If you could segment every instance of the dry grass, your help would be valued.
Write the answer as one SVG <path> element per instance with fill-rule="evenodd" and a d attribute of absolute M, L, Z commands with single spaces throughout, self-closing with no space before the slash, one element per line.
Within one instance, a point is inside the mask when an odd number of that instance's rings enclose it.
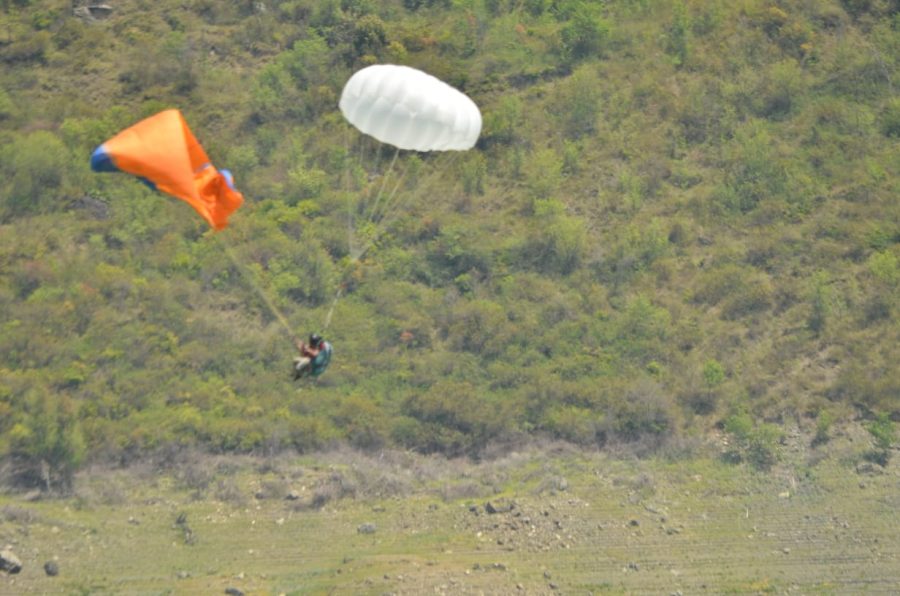
<path fill-rule="evenodd" d="M 399 452 L 364 454 L 344 449 L 303 457 L 284 455 L 276 459 L 214 458 L 196 460 L 191 468 L 212 470 L 201 499 L 182 463 L 150 478 L 135 470 L 94 470 L 78 478 L 78 498 L 26 502 L 16 495 L 0 496 L 0 544 L 10 544 L 26 566 L 18 576 L 0 577 L 0 593 L 219 593 L 232 586 L 248 593 L 460 594 L 569 593 L 746 593 L 793 591 L 799 593 L 896 593 L 900 588 L 900 533 L 894 514 L 900 504 L 897 462 L 883 469 L 856 468 L 867 448 L 864 429 L 836 428 L 829 443 L 811 452 L 807 433 L 790 432 L 781 461 L 768 473 L 727 465 L 714 456 L 680 460 L 617 458 L 560 445 L 539 445 L 487 461 L 444 460 Z M 50 558 L 59 562 L 60 576 L 48 578 L 41 567 Z M 491 515 L 484 506 L 488 500 L 514 505 Z M 109 489 L 123 498 L 108 498 Z"/>

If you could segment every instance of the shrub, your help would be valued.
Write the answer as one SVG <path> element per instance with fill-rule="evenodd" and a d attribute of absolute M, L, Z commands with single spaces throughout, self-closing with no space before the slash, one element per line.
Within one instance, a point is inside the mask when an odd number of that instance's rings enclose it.
<path fill-rule="evenodd" d="M 728 264 L 718 268 L 709 270 L 701 276 L 693 295 L 693 300 L 712 305 L 721 305 L 721 316 L 726 319 L 735 319 L 771 308 L 774 294 L 774 289 L 768 277 L 751 269 L 732 264 Z"/>
<path fill-rule="evenodd" d="M 47 54 L 52 47 L 52 35 L 49 31 L 44 30 L 30 33 L 23 38 L 14 41 L 4 48 L 0 48 L 0 58 L 8 62 L 43 62 Z"/>
<path fill-rule="evenodd" d="M 503 308 L 497 303 L 484 300 L 468 300 L 459 303 L 449 314 L 446 331 L 448 341 L 452 349 L 469 352 L 486 357 L 494 357 L 500 354 L 505 349 L 509 335 L 509 321 Z"/>
<path fill-rule="evenodd" d="M 382 448 L 386 444 L 388 433 L 388 422 L 383 410 L 379 408 L 375 402 L 360 395 L 352 395 L 343 399 L 332 417 L 335 425 L 345 433 L 351 445 L 360 449 L 369 450 Z"/>
<path fill-rule="evenodd" d="M 737 319 L 752 314 L 767 310 L 772 306 L 774 290 L 767 277 L 755 276 L 753 280 L 743 285 L 738 292 L 733 293 L 722 305 L 722 317 L 729 320 Z"/>
<path fill-rule="evenodd" d="M 267 121 L 275 121 L 293 111 L 297 92 L 292 78 L 286 67 L 280 63 L 270 63 L 259 71 L 251 87 L 251 104 L 258 117 Z"/>
<path fill-rule="evenodd" d="M 830 440 L 830 431 L 834 422 L 834 415 L 827 410 L 823 410 L 818 413 L 816 424 L 816 428 L 814 437 L 812 441 L 812 446 L 822 445 Z"/>
<path fill-rule="evenodd" d="M 439 234 L 429 243 L 428 260 L 433 266 L 437 278 L 447 280 L 452 280 L 462 274 L 469 273 L 487 274 L 490 270 L 490 256 L 479 244 L 476 230 L 472 227 L 454 225 L 441 228 Z"/>
<path fill-rule="evenodd" d="M 4 89 L 0 88 L 0 121 L 11 118 L 16 113 L 16 107 L 12 99 Z"/>
<path fill-rule="evenodd" d="M 579 61 L 596 56 L 602 51 L 611 33 L 611 23 L 601 16 L 599 6 L 592 2 L 583 1 L 571 2 L 564 10 L 568 20 L 561 30 L 561 40 L 564 58 L 570 63 Z"/>
<path fill-rule="evenodd" d="M 326 172 L 317 168 L 307 168 L 302 166 L 298 166 L 288 171 L 288 188 L 291 189 L 286 198 L 289 205 L 294 205 L 300 200 L 319 197 L 325 188 L 328 181 L 328 176 Z"/>
<path fill-rule="evenodd" d="M 676 66 L 685 66 L 689 55 L 690 45 L 689 35 L 691 30 L 690 17 L 683 1 L 674 2 L 673 11 L 673 19 L 666 32 L 666 51 L 671 55 Z"/>
<path fill-rule="evenodd" d="M 757 113 L 763 117 L 776 120 L 787 117 L 795 109 L 802 92 L 806 87 L 804 80 L 804 73 L 795 60 L 785 60 L 774 65 L 762 75 L 755 91 L 754 107 Z"/>
<path fill-rule="evenodd" d="M 384 23 L 380 18 L 374 15 L 365 15 L 355 22 L 352 38 L 352 43 L 355 54 L 353 58 L 357 59 L 365 55 L 369 55 L 378 56 L 383 48 L 386 46 L 388 41 Z"/>
<path fill-rule="evenodd" d="M 589 446 L 597 445 L 602 438 L 604 417 L 601 413 L 582 407 L 561 405 L 551 408 L 543 417 L 543 428 L 551 433 L 554 437 L 575 443 L 580 445 Z"/>
<path fill-rule="evenodd" d="M 702 374 L 707 388 L 711 390 L 719 386 L 725 379 L 725 369 L 716 359 L 709 359 L 704 364 Z"/>
<path fill-rule="evenodd" d="M 69 398 L 45 393 L 39 389 L 26 397 L 27 415 L 9 431 L 9 456 L 13 464 L 15 481 L 23 486 L 38 487 L 49 492 L 56 491 L 67 493 L 71 490 L 75 472 L 85 456 L 86 446 L 75 412 L 75 405 Z"/>
<path fill-rule="evenodd" d="M 463 190 L 466 195 L 483 195 L 485 192 L 485 179 L 487 175 L 487 162 L 482 153 L 478 152 L 469 154 L 461 167 L 461 174 L 463 186 Z"/>
<path fill-rule="evenodd" d="M 523 246 L 522 256 L 535 267 L 549 274 L 567 275 L 576 269 L 580 263 L 587 243 L 587 233 L 585 223 L 580 217 L 564 215 L 565 207 L 561 202 L 554 200 L 536 200 L 535 204 L 534 227 Z"/>
<path fill-rule="evenodd" d="M 509 94 L 501 98 L 498 105 L 492 108 L 486 109 L 484 116 L 484 129 L 481 136 L 482 143 L 499 143 L 510 146 L 518 137 L 520 133 L 518 131 L 523 121 L 523 103 L 518 96 Z"/>
<path fill-rule="evenodd" d="M 717 195 L 718 200 L 728 209 L 743 212 L 747 212 L 755 208 L 759 202 L 767 198 L 780 196 L 784 193 L 787 183 L 787 175 L 783 164 L 772 151 L 774 141 L 769 133 L 760 123 L 750 122 L 737 130 L 734 138 L 727 148 L 726 152 L 724 185 Z"/>
<path fill-rule="evenodd" d="M 778 461 L 778 442 L 781 436 L 780 428 L 768 423 L 756 424 L 746 412 L 740 412 L 732 415 L 725 420 L 724 429 L 730 435 L 731 441 L 730 449 L 726 453 L 726 459 L 736 462 L 747 462 L 755 468 L 761 470 L 767 470 Z"/>
<path fill-rule="evenodd" d="M 817 337 L 824 331 L 832 309 L 832 293 L 829 284 L 829 280 L 826 274 L 820 273 L 814 278 L 811 299 L 811 310 L 807 320 L 807 326 Z"/>
<path fill-rule="evenodd" d="M 884 109 L 881 115 L 881 130 L 884 135 L 890 137 L 900 137 L 900 98 L 892 98 Z M 0 115 L 2 115 L 2 110 L 0 110 Z"/>
<path fill-rule="evenodd" d="M 0 190 L 6 184 L 9 195 L 6 205 L 12 214 L 39 213 L 55 205 L 61 205 L 60 197 L 71 169 L 68 151 L 58 137 L 46 131 L 37 131 L 25 137 L 18 137 L 8 146 L 0 149 Z"/>
<path fill-rule="evenodd" d="M 466 454 L 475 455 L 491 441 L 500 439 L 511 426 L 507 405 L 489 399 L 475 386 L 469 383 L 444 381 L 432 387 L 426 392 L 413 396 L 406 401 L 404 410 L 421 425 L 416 429 L 407 429 L 406 446 L 428 453 L 439 452 L 452 457 Z"/>
<path fill-rule="evenodd" d="M 551 199 L 554 192 L 558 190 L 563 178 L 562 167 L 562 161 L 555 150 L 551 148 L 536 151 L 528 161 L 525 170 L 526 185 L 532 198 L 538 200 Z"/>
<path fill-rule="evenodd" d="M 599 78 L 594 69 L 588 66 L 583 66 L 575 71 L 573 75 L 560 84 L 557 94 L 554 110 L 567 137 L 576 139 L 590 135 L 596 130 L 600 113 L 600 102 L 598 98 Z"/>
<path fill-rule="evenodd" d="M 630 444 L 637 449 L 654 451 L 677 437 L 681 430 L 679 416 L 672 397 L 658 384 L 654 381 L 642 379 L 627 387 L 623 395 L 613 398 L 613 403 L 607 413 L 605 427 L 611 438 Z"/>
<path fill-rule="evenodd" d="M 875 420 L 865 427 L 872 437 L 874 442 L 874 450 L 866 454 L 866 458 L 882 466 L 886 466 L 889 460 L 892 446 L 895 436 L 895 430 L 894 425 L 887 413 L 882 413 L 877 416 Z"/>

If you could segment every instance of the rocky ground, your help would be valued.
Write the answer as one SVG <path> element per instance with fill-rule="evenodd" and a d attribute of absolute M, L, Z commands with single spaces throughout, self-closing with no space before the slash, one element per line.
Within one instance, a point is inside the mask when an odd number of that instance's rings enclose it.
<path fill-rule="evenodd" d="M 545 445 L 480 463 L 441 460 L 398 453 L 367 455 L 343 451 L 313 456 L 262 460 L 184 456 L 178 461 L 123 470 L 86 470 L 75 496 L 61 499 L 11 492 L 0 497 L 0 594 L 90 593 L 95 594 L 576 594 L 635 593 L 663 594 L 732 593 L 900 593 L 900 475 L 895 456 L 885 468 L 861 459 L 866 435 L 850 433 L 835 437 L 824 449 L 810 447 L 806 435 L 787 433 L 778 466 L 763 472 L 708 456 L 642 460 Z"/>

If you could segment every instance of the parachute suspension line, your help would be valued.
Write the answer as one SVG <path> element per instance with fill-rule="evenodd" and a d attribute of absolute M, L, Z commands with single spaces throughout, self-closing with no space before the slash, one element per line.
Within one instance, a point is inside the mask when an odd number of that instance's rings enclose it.
<path fill-rule="evenodd" d="M 382 177 L 382 182 L 372 206 L 368 210 L 366 217 L 367 220 L 375 222 L 375 218 L 378 208 L 383 196 L 385 187 L 395 164 L 398 158 L 400 151 L 399 147 L 395 151 L 389 166 L 385 171 Z"/>
<path fill-rule="evenodd" d="M 347 226 L 348 248 L 348 254 L 352 257 L 355 252 L 355 243 L 353 231 L 354 223 L 354 202 L 350 199 L 352 190 L 351 179 L 351 170 L 349 164 L 344 169 L 345 200 L 347 201 Z M 348 127 L 345 132 L 345 145 L 348 161 L 351 154 L 351 131 Z M 360 158 L 362 151 L 362 147 L 360 150 Z"/>
<path fill-rule="evenodd" d="M 409 164 L 408 163 L 398 177 L 397 181 L 393 188 L 382 205 L 380 211 L 376 211 L 369 217 L 372 222 L 377 224 L 384 220 L 387 214 L 389 214 L 396 205 L 394 200 L 400 187 L 404 182 L 409 169 Z"/>
<path fill-rule="evenodd" d="M 326 316 L 323 324 L 322 333 L 326 331 L 330 325 L 335 308 L 342 294 L 343 287 L 339 287 L 335 295 L 329 310 Z"/>
<path fill-rule="evenodd" d="M 410 198 L 398 195 L 398 191 L 404 182 L 409 170 L 408 163 L 404 168 L 391 192 L 378 213 L 374 213 L 369 219 L 376 226 L 376 230 L 372 237 L 359 249 L 354 261 L 362 258 L 377 241 L 387 228 L 399 218 L 403 211 L 403 207 L 409 202 Z M 419 186 L 423 188 L 428 186 L 441 175 L 441 171 L 446 168 L 434 168 L 425 178 Z M 454 154 L 446 159 L 446 166 L 452 166 L 458 158 L 458 154 Z"/>
<path fill-rule="evenodd" d="M 374 225 L 374 231 L 371 236 L 358 250 L 353 260 L 360 260 L 379 239 L 384 232 L 386 228 L 385 222 L 389 213 L 388 206 L 393 206 L 393 199 L 402 184 L 409 168 L 405 168 L 395 185 L 387 200 L 380 211 L 373 211 L 371 215 L 366 219 Z M 396 216 L 391 220 L 396 219 Z"/>
<path fill-rule="evenodd" d="M 297 345 L 299 340 L 293 332 L 291 327 L 286 318 L 283 314 L 272 301 L 261 286 L 257 282 L 250 271 L 240 260 L 229 245 L 224 242 L 224 240 L 219 239 L 220 243 L 233 265 L 240 271 L 242 276 L 246 282 L 259 296 L 263 301 L 271 313 L 282 326 L 284 330 L 292 342 Z"/>
<path fill-rule="evenodd" d="M 405 207 L 410 199 L 401 196 L 395 200 L 396 193 L 406 174 L 405 172 L 396 186 L 383 211 L 383 217 L 379 223 L 379 227 L 387 227 L 395 222 L 404 210 L 400 207 Z M 427 192 L 427 187 L 440 176 L 442 170 L 446 170 L 453 166 L 459 155 L 455 153 L 447 157 L 441 165 L 441 168 L 434 168 L 418 185 L 423 192 Z"/>

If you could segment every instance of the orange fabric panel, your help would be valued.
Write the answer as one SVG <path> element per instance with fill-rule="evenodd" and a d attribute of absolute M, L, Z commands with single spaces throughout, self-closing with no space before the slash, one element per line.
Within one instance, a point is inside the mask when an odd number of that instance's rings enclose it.
<path fill-rule="evenodd" d="M 228 185 L 223 175 L 210 164 L 208 156 L 189 128 L 180 111 L 173 109 L 158 113 L 124 130 L 104 143 L 104 148 L 120 170 L 145 178 L 151 182 L 161 191 L 186 201 L 214 228 L 218 230 L 227 226 L 227 217 L 243 203 L 242 195 Z"/>
<path fill-rule="evenodd" d="M 243 202 L 242 194 L 230 187 L 223 174 L 210 165 L 195 174 L 195 186 L 199 195 L 199 199 L 197 203 L 189 201 L 197 211 L 203 214 L 203 209 L 207 209 L 208 214 L 204 216 L 215 229 L 220 230 L 227 226 L 227 219 L 230 214 L 240 207 Z"/>

